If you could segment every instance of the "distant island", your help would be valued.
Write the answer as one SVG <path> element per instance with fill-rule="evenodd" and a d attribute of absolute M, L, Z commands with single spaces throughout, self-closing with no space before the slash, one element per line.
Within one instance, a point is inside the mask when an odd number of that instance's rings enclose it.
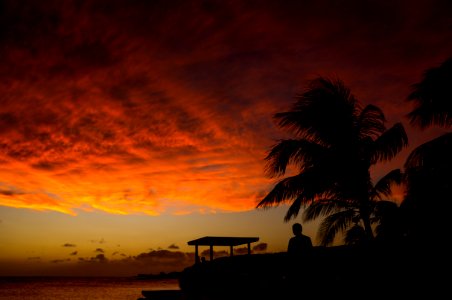
<path fill-rule="evenodd" d="M 181 274 L 181 272 L 179 272 L 173 271 L 175 272 L 164 273 L 166 272 L 161 272 L 157 274 L 143 274 L 141 273 L 135 276 L 136 279 L 144 280 L 151 279 L 179 279 Z"/>

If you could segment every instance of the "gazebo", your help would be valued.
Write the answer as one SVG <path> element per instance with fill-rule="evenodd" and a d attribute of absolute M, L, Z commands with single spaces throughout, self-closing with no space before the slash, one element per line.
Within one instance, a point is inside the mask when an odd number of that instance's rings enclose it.
<path fill-rule="evenodd" d="M 213 246 L 230 246 L 230 256 L 233 256 L 233 247 L 240 245 L 247 244 L 248 254 L 251 254 L 251 243 L 256 242 L 260 239 L 257 237 L 228 237 L 210 236 L 206 236 L 201 238 L 193 240 L 188 242 L 188 245 L 195 245 L 195 263 L 199 263 L 198 246 L 210 246 L 210 260 L 213 261 Z"/>

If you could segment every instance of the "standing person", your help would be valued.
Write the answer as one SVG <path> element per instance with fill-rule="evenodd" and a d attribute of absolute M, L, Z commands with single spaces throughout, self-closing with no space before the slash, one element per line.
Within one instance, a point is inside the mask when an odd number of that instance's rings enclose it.
<path fill-rule="evenodd" d="M 303 234 L 302 231 L 302 226 L 299 222 L 292 225 L 292 229 L 294 236 L 290 238 L 288 245 L 287 252 L 286 270 L 287 274 L 286 280 L 287 286 L 286 291 L 289 295 L 296 292 L 301 282 L 307 286 L 312 286 L 313 282 L 310 276 L 313 270 L 312 267 L 313 261 L 309 258 L 312 252 L 313 247 L 312 242 L 310 237 Z"/>
<path fill-rule="evenodd" d="M 303 234 L 302 231 L 302 226 L 300 223 L 297 223 L 293 224 L 292 229 L 294 236 L 289 240 L 287 253 L 288 252 L 290 256 L 298 256 L 310 252 L 313 247 L 312 242 L 310 237 Z"/>

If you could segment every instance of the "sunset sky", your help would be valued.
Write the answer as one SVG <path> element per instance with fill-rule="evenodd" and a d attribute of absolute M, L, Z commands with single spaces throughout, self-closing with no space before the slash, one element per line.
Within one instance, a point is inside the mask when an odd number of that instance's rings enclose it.
<path fill-rule="evenodd" d="M 279 139 L 288 136 L 273 123 L 272 114 L 288 109 L 308 80 L 320 76 L 342 79 L 363 104 L 373 103 L 384 110 L 389 128 L 394 122 L 403 121 L 411 145 L 391 162 L 372 170 L 375 180 L 391 169 L 401 167 L 410 149 L 442 132 L 437 128 L 421 131 L 410 126 L 405 116 L 411 108 L 405 99 L 425 69 L 436 66 L 452 55 L 452 3 L 448 1 L 261 1 L 197 1 L 154 0 L 118 1 L 6 1 L 0 3 L 0 275 L 129 275 L 177 270 L 194 262 L 188 241 L 206 235 L 258 236 L 259 251 L 276 252 L 286 250 L 292 222 L 283 223 L 286 206 L 267 210 L 255 209 L 257 203 L 272 187 L 276 179 L 267 178 L 264 173 L 266 151 Z M 307 223 L 304 231 L 315 240 L 317 224 Z M 399 202 L 402 196 L 400 190 L 394 197 Z"/>

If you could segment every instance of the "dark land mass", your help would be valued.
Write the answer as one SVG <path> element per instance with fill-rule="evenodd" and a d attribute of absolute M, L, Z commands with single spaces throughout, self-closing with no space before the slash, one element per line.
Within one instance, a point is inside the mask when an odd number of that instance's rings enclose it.
<path fill-rule="evenodd" d="M 290 257 L 285 253 L 258 254 L 223 257 L 194 265 L 185 269 L 180 276 L 179 283 L 185 299 L 189 300 L 256 299 L 365 299 L 406 299 L 410 297 L 429 297 L 426 299 L 435 299 L 444 294 L 447 275 L 449 271 L 445 264 L 445 249 L 431 248 L 407 242 L 389 245 L 374 243 L 365 245 L 322 247 L 315 247 L 311 253 L 303 255 L 296 259 Z"/>
<path fill-rule="evenodd" d="M 142 280 L 155 279 L 179 279 L 181 275 L 181 272 L 171 272 L 167 273 L 163 272 L 161 272 L 157 274 L 139 274 L 134 278 Z"/>

